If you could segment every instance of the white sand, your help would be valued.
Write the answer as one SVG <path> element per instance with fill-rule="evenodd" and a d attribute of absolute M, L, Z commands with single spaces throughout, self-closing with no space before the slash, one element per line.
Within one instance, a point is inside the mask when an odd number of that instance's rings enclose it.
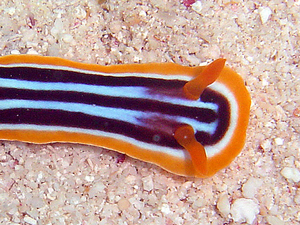
<path fill-rule="evenodd" d="M 0 5 L 0 55 L 26 53 L 57 56 L 77 61 L 107 65 L 125 63 L 170 62 L 192 66 L 221 57 L 227 58 L 227 64 L 242 76 L 252 97 L 252 107 L 246 145 L 242 152 L 229 167 L 220 171 L 209 179 L 186 178 L 173 175 L 156 166 L 127 157 L 123 163 L 116 163 L 119 153 L 99 148 L 73 144 L 37 145 L 2 141 L 0 148 L 0 223 L 5 224 L 217 224 L 239 224 L 244 221 L 254 224 L 300 224 L 300 192 L 299 188 L 300 152 L 300 84 L 299 51 L 300 0 L 272 1 L 202 1 L 192 8 L 186 8 L 180 0 L 108 0 L 103 5 L 95 1 L 57 0 L 53 1 L 1 0 Z"/>

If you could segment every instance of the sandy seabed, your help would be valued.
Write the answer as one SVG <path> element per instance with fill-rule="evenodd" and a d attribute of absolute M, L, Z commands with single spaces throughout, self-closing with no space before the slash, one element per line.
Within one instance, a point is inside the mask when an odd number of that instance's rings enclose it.
<path fill-rule="evenodd" d="M 215 176 L 206 179 L 181 177 L 165 171 L 157 166 L 126 157 L 124 163 L 120 154 L 106 149 L 74 144 L 60 144 L 38 145 L 1 140 L 0 153 L 0 224 L 7 224 L 203 224 L 268 224 L 275 225 L 300 223 L 300 75 L 299 63 L 300 59 L 300 0 L 242 1 L 196 1 L 192 6 L 186 6 L 188 1 L 168 0 L 97 1 L 61 0 L 52 1 L 2 0 L 0 4 L 0 55 L 19 54 L 33 54 L 57 56 L 75 61 L 108 65 L 128 63 L 173 62 L 183 65 L 196 66 L 221 57 L 227 58 L 227 64 L 242 76 L 252 97 L 251 112 L 246 144 L 240 155 L 226 168 L 218 172 Z"/>

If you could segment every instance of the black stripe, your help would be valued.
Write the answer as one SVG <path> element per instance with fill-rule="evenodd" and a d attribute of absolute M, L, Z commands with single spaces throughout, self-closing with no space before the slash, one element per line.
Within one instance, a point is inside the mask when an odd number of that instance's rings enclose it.
<path fill-rule="evenodd" d="M 216 143 L 223 138 L 230 124 L 230 106 L 228 100 L 222 95 L 208 88 L 206 88 L 202 94 L 200 100 L 204 102 L 212 102 L 217 104 L 218 106 L 217 119 L 218 117 L 218 125 L 216 131 L 213 135 L 208 135 L 207 133 L 201 132 L 197 132 L 196 135 L 196 139 L 203 145 L 211 145 Z"/>
<path fill-rule="evenodd" d="M 121 134 L 147 143 L 151 143 L 162 146 L 166 146 L 173 147 L 181 149 L 181 148 L 173 137 L 169 134 L 165 132 L 145 127 L 140 127 L 131 123 L 93 116 L 75 112 L 70 113 L 65 111 L 57 110 L 33 109 L 10 109 L 8 110 L 0 110 L 0 116 L 2 124 L 20 124 L 43 125 L 58 126 L 78 128 L 89 129 L 108 132 L 113 133 Z"/>
<path fill-rule="evenodd" d="M 8 68 L 0 67 L 0 73 L 2 78 L 7 78 L 25 80 L 30 81 L 53 82 L 62 82 L 71 83 L 90 84 L 96 85 L 115 86 L 134 86 L 153 87 L 157 88 L 161 87 L 166 88 L 180 88 L 187 82 L 178 80 L 168 80 L 152 78 L 138 77 L 133 76 L 131 77 L 125 77 L 103 76 L 93 75 L 70 71 L 63 70 L 49 69 L 44 69 L 25 67 L 18 67 Z"/>

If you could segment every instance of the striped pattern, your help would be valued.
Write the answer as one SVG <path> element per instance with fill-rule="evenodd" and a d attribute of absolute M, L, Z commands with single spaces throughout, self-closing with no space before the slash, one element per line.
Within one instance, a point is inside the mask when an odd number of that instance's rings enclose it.
<path fill-rule="evenodd" d="M 79 63 L 59 58 L 27 55 L 13 55 L 0 57 L 0 140 L 14 140 L 40 144 L 58 142 L 79 143 L 103 147 L 121 152 L 138 159 L 155 164 L 171 172 L 185 176 L 208 177 L 225 167 L 239 154 L 244 145 L 250 110 L 251 99 L 242 79 L 238 74 L 226 67 L 224 59 L 218 59 L 207 66 L 191 67 L 186 67 L 170 63 L 164 64 L 140 64 L 105 66 Z"/>
<path fill-rule="evenodd" d="M 166 76 L 154 74 L 119 73 L 115 74 L 103 73 L 58 66 L 29 64 L 0 65 L 0 129 L 4 129 L 9 124 L 13 124 L 16 130 L 26 126 L 38 125 L 35 129 L 51 130 L 51 127 L 69 128 L 67 130 L 76 132 L 76 128 L 86 133 L 95 132 L 101 132 L 108 136 L 121 135 L 124 139 L 135 140 L 141 145 L 145 144 L 181 150 L 183 149 L 173 137 L 174 131 L 183 124 L 189 124 L 194 128 L 196 139 L 205 146 L 214 145 L 222 139 L 228 129 L 230 120 L 230 105 L 225 97 L 211 88 L 207 88 L 198 101 L 188 100 L 183 97 L 181 89 L 191 77 L 185 76 Z"/>

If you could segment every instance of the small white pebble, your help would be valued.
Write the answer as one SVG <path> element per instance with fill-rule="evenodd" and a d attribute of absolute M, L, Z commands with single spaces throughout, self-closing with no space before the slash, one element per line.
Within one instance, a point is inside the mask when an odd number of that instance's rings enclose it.
<path fill-rule="evenodd" d="M 228 197 L 228 195 L 226 194 L 222 194 L 219 198 L 217 203 L 217 207 L 218 209 L 225 218 L 230 212 L 230 203 Z"/>
<path fill-rule="evenodd" d="M 33 198 L 29 200 L 27 200 L 31 203 L 29 204 L 35 208 L 39 208 L 38 209 L 43 207 L 44 206 L 45 206 L 44 200 L 42 198 L 38 197 L 33 197 Z"/>
<path fill-rule="evenodd" d="M 235 200 L 231 207 L 231 211 L 232 217 L 235 222 L 246 222 L 251 225 L 256 218 L 256 216 L 259 212 L 259 207 L 253 200 L 244 198 L 240 198 L 240 199 Z"/>
<path fill-rule="evenodd" d="M 170 208 L 168 204 L 164 203 L 165 204 L 162 204 L 161 208 L 161 212 L 165 214 L 170 214 L 171 212 Z"/>
<path fill-rule="evenodd" d="M 36 180 L 39 184 L 43 178 L 43 173 L 41 170 L 38 174 L 38 175 Z"/>
<path fill-rule="evenodd" d="M 139 16 L 145 18 L 147 15 L 145 11 L 143 9 L 141 12 L 140 10 Z"/>
<path fill-rule="evenodd" d="M 128 184 L 134 184 L 136 180 L 136 176 L 132 175 L 128 175 L 125 179 L 126 180 Z"/>
<path fill-rule="evenodd" d="M 203 198 L 199 197 L 197 199 L 193 201 L 192 208 L 194 209 L 198 209 L 202 207 L 206 204 L 206 202 Z"/>
<path fill-rule="evenodd" d="M 196 1 L 195 3 L 191 5 L 192 8 L 195 12 L 200 13 L 202 9 L 202 5 L 201 1 Z"/>
<path fill-rule="evenodd" d="M 125 210 L 129 208 L 131 204 L 127 199 L 124 198 L 122 199 L 118 202 L 118 207 L 121 211 Z"/>
<path fill-rule="evenodd" d="M 138 56 L 134 56 L 133 60 L 134 62 L 138 62 L 141 61 L 142 58 Z"/>
<path fill-rule="evenodd" d="M 258 188 L 262 185 L 263 181 L 262 180 L 251 177 L 250 177 L 247 182 L 243 185 L 242 189 L 244 197 L 248 198 L 252 198 L 254 197 L 256 193 Z"/>
<path fill-rule="evenodd" d="M 15 168 L 16 172 L 17 171 L 25 168 L 21 165 L 16 165 Z"/>
<path fill-rule="evenodd" d="M 96 196 L 100 193 L 104 193 L 103 192 L 106 186 L 100 181 L 97 182 L 91 187 L 89 191 L 89 197 L 92 198 Z"/>
<path fill-rule="evenodd" d="M 300 205 L 300 191 L 298 188 L 297 193 L 294 198 L 294 202 L 299 205 Z M 300 212 L 299 211 L 299 213 L 300 213 Z"/>
<path fill-rule="evenodd" d="M 48 193 L 47 193 L 46 197 L 52 201 L 53 201 L 57 198 L 53 196 L 52 196 Z"/>
<path fill-rule="evenodd" d="M 283 221 L 277 217 L 275 216 L 267 216 L 266 218 L 268 223 L 271 225 L 284 225 L 284 221 Z"/>
<path fill-rule="evenodd" d="M 287 179 L 288 180 L 293 180 L 295 182 L 299 182 L 300 180 L 300 173 L 298 169 L 296 168 L 286 167 L 281 170 L 281 175 Z"/>
<path fill-rule="evenodd" d="M 38 55 L 38 52 L 33 49 L 29 49 L 27 52 L 27 54 L 34 55 Z"/>
<path fill-rule="evenodd" d="M 79 7 L 78 7 L 76 8 L 75 9 L 75 13 L 74 13 L 77 18 L 81 20 L 85 19 L 87 17 L 87 13 L 83 8 Z"/>
<path fill-rule="evenodd" d="M 54 189 L 52 187 L 48 187 L 50 188 L 47 188 L 49 194 L 50 194 L 54 193 Z"/>
<path fill-rule="evenodd" d="M 271 148 L 272 147 L 271 142 L 269 139 L 265 139 L 267 140 L 264 140 L 262 144 L 261 143 L 261 147 L 266 151 L 269 151 Z"/>
<path fill-rule="evenodd" d="M 13 50 L 12 49 L 11 54 L 15 55 L 19 55 L 21 53 L 17 50 Z"/>
<path fill-rule="evenodd" d="M 274 141 L 275 139 L 275 144 L 280 146 L 283 145 L 284 141 L 284 139 L 280 138 L 275 138 Z"/>
<path fill-rule="evenodd" d="M 151 176 L 146 176 L 148 177 L 143 177 L 142 179 L 144 190 L 149 191 L 151 191 L 153 188 L 153 180 Z"/>
<path fill-rule="evenodd" d="M 259 14 L 263 25 L 264 24 L 268 21 L 268 20 L 270 16 L 272 13 L 271 9 L 268 7 L 260 7 L 259 10 Z"/>
<path fill-rule="evenodd" d="M 62 20 L 59 18 L 58 17 L 55 21 L 53 26 L 51 30 L 50 31 L 51 35 L 55 37 L 56 38 L 57 38 L 59 33 L 63 33 L 64 31 L 64 26 Z"/>
<path fill-rule="evenodd" d="M 117 21 L 112 21 L 112 23 L 110 25 L 110 31 L 115 34 L 120 34 L 121 28 L 122 30 L 121 23 Z M 121 36 L 120 38 L 122 38 Z"/>
<path fill-rule="evenodd" d="M 265 79 L 263 77 L 262 82 L 263 87 L 264 86 L 268 86 L 269 84 L 269 82 Z"/>
<path fill-rule="evenodd" d="M 286 168 L 287 167 L 294 167 L 295 161 L 295 157 L 293 156 L 288 156 L 290 157 L 286 157 L 284 160 Z"/>
<path fill-rule="evenodd" d="M 253 62 L 254 61 L 254 57 L 250 56 L 247 56 L 246 58 L 249 62 Z"/>
<path fill-rule="evenodd" d="M 62 36 L 62 40 L 66 43 L 71 43 L 73 40 L 73 38 L 71 34 L 65 34 Z"/>
<path fill-rule="evenodd" d="M 11 16 L 15 14 L 16 10 L 14 7 L 11 7 L 4 10 L 4 11 L 10 15 Z"/>
<path fill-rule="evenodd" d="M 24 220 L 25 222 L 32 225 L 36 225 L 37 223 L 37 221 L 36 220 L 32 218 L 27 215 L 25 215 Z"/>
<path fill-rule="evenodd" d="M 89 158 L 88 157 L 87 162 L 91 168 L 93 171 L 94 169 L 93 161 Z M 72 38 L 73 40 L 73 37 Z"/>
<path fill-rule="evenodd" d="M 9 197 L 10 196 L 6 193 L 0 193 L 0 202 L 4 202 L 8 201 Z"/>
<path fill-rule="evenodd" d="M 85 176 L 85 180 L 88 182 L 93 182 L 95 178 L 94 176 Z"/>
<path fill-rule="evenodd" d="M 265 127 L 271 128 L 275 128 L 275 124 L 272 122 L 266 122 L 265 125 Z"/>

